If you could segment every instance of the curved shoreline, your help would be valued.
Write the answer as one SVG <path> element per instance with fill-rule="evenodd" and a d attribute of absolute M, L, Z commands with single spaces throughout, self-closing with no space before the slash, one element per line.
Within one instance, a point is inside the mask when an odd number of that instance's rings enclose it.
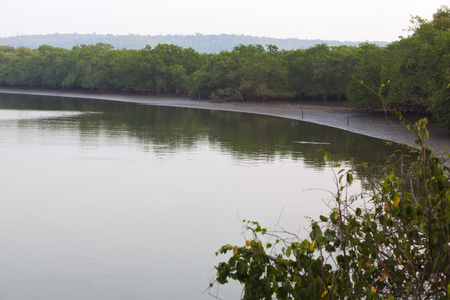
<path fill-rule="evenodd" d="M 119 94 L 96 93 L 72 91 L 27 90 L 15 89 L 0 89 L 0 93 L 11 94 L 37 95 L 63 97 L 93 99 L 127 102 L 152 105 L 228 111 L 266 115 L 291 119 L 324 125 L 384 140 L 414 146 L 414 137 L 393 117 L 391 123 L 383 116 L 348 109 L 343 107 L 314 105 L 297 102 L 215 102 L 205 100 L 196 100 L 176 97 L 131 95 Z M 431 149 L 437 153 L 444 154 L 450 152 L 450 130 L 443 129 L 431 123 L 428 127 L 430 134 L 428 144 Z"/>

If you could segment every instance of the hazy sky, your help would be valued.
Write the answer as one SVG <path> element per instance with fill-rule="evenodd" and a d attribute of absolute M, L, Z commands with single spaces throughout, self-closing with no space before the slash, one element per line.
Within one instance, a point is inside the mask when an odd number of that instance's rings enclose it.
<path fill-rule="evenodd" d="M 28 34 L 70 33 L 125 34 L 157 35 L 176 34 L 219 34 L 223 33 L 285 38 L 316 39 L 351 41 L 390 41 L 397 40 L 398 36 L 408 34 L 402 30 L 408 28 L 411 15 L 418 15 L 429 20 L 441 5 L 450 5 L 450 0 L 269 0 L 101 0 L 0 0 L 0 37 Z"/>

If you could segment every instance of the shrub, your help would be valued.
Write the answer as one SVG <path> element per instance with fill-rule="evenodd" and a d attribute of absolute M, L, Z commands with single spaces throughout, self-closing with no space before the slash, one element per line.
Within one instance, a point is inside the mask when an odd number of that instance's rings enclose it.
<path fill-rule="evenodd" d="M 418 158 L 415 163 L 396 172 L 386 172 L 382 180 L 374 180 L 369 198 L 358 195 L 347 198 L 346 191 L 353 181 L 352 171 L 342 170 L 337 173 L 338 188 L 335 197 L 335 206 L 327 216 L 320 216 L 320 221 L 311 222 L 309 238 L 303 240 L 288 232 L 277 233 L 262 227 L 256 222 L 244 220 L 246 228 L 253 233 L 253 238 L 248 240 L 241 246 L 224 245 L 215 255 L 231 253 L 229 260 L 216 265 L 217 275 L 210 285 L 225 284 L 231 279 L 243 284 L 243 299 L 350 299 L 430 299 L 448 299 L 450 291 L 450 191 L 449 168 L 425 145 L 428 137 L 427 119 L 422 119 L 415 123 L 406 125 L 417 137 L 417 146 L 413 152 Z M 261 242 L 269 238 L 275 242 Z"/>

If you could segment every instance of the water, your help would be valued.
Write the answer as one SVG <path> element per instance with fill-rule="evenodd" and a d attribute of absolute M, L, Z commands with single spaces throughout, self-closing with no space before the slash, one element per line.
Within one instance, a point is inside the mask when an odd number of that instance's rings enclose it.
<path fill-rule="evenodd" d="M 335 160 L 351 166 L 363 161 L 372 162 L 385 159 L 390 152 L 381 141 L 325 127 L 289 120 L 256 115 L 177 108 L 157 107 L 97 100 L 34 96 L 0 95 L 0 183 L 1 191 L 0 228 L 0 299 L 213 299 L 204 292 L 208 285 L 214 265 L 228 257 L 216 258 L 214 254 L 225 243 L 242 245 L 246 239 L 242 234 L 242 219 L 256 220 L 267 227 L 277 224 L 306 237 L 307 216 L 315 218 L 328 211 L 326 204 L 331 198 L 327 191 L 335 191 L 333 171 L 316 152 L 319 148 L 332 152 Z M 240 287 L 234 284 L 220 288 L 219 296 L 223 299 L 239 299 Z M 358 182 L 354 190 L 362 188 Z"/>

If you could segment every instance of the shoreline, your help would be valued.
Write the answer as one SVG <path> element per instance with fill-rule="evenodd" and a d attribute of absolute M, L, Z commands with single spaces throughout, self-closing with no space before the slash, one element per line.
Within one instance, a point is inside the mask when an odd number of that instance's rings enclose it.
<path fill-rule="evenodd" d="M 328 126 L 392 142 L 413 146 L 415 138 L 393 116 L 391 124 L 382 114 L 373 114 L 339 106 L 328 106 L 316 104 L 297 102 L 278 102 L 274 101 L 262 102 L 216 102 L 209 100 L 199 100 L 172 96 L 133 95 L 100 93 L 76 91 L 36 90 L 6 89 L 0 88 L 0 93 L 77 98 L 92 99 L 126 102 L 151 105 L 227 111 L 245 113 L 250 113 L 285 118 Z M 431 134 L 427 144 L 433 151 L 442 156 L 446 153 L 450 153 L 450 130 L 443 129 L 436 124 L 429 124 L 428 129 Z"/>

